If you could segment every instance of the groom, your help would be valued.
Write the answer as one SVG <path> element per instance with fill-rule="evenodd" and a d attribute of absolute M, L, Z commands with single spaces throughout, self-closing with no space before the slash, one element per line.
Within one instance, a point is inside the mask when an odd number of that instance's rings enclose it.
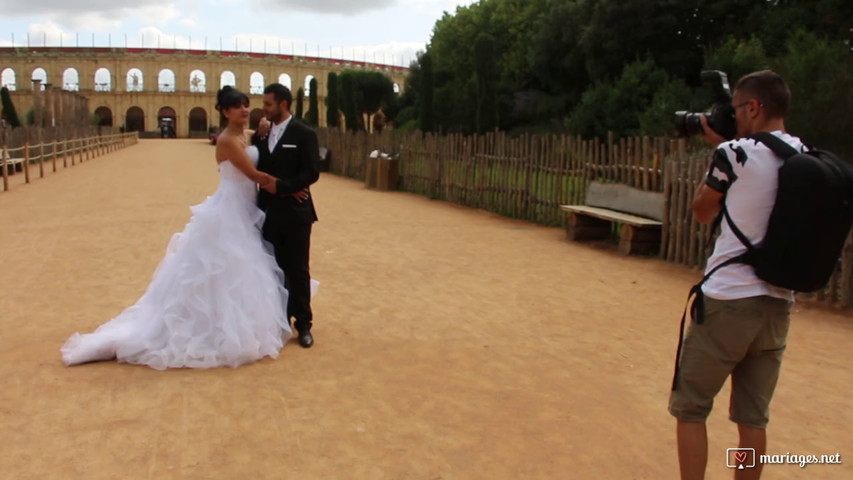
<path fill-rule="evenodd" d="M 263 237 L 274 246 L 275 257 L 285 276 L 285 287 L 289 292 L 287 310 L 288 317 L 294 319 L 300 345 L 307 349 L 315 343 L 311 333 L 312 321 L 309 263 L 310 238 L 312 225 L 318 219 L 308 187 L 319 179 L 320 165 L 317 135 L 314 130 L 293 118 L 289 111 L 292 101 L 291 90 L 275 82 L 264 89 L 263 109 L 266 119 L 271 122 L 268 136 L 264 137 L 256 132 L 252 138 L 252 144 L 258 147 L 259 155 L 258 169 L 276 178 L 274 182 L 261 186 L 258 196 L 258 206 L 267 213 L 263 229 Z"/>

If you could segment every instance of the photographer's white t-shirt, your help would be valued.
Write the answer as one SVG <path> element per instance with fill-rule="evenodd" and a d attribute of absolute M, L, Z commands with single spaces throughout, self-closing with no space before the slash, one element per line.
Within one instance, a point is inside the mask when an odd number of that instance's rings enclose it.
<path fill-rule="evenodd" d="M 778 185 L 778 171 L 783 161 L 763 144 L 753 139 L 744 138 L 722 143 L 715 152 L 705 182 L 709 187 L 726 195 L 725 204 L 733 221 L 754 246 L 759 244 L 765 236 L 770 214 L 774 206 Z M 708 279 L 702 288 L 704 294 L 715 299 L 730 300 L 765 295 L 793 301 L 793 292 L 770 284 L 758 278 L 750 265 L 736 263 L 721 268 Z M 746 252 L 746 248 L 732 231 L 727 221 L 723 220 L 712 254 L 707 263 L 706 274 L 722 262 Z M 777 130 L 771 133 L 802 152 L 804 147 L 800 139 Z"/>

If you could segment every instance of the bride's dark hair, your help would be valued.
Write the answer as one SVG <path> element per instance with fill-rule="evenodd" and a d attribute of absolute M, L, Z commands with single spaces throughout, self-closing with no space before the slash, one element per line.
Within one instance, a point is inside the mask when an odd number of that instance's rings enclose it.
<path fill-rule="evenodd" d="M 230 86 L 225 86 L 217 92 L 217 103 L 215 107 L 216 110 L 221 112 L 227 109 L 242 105 L 248 107 L 249 105 L 249 99 L 247 95 Z"/>

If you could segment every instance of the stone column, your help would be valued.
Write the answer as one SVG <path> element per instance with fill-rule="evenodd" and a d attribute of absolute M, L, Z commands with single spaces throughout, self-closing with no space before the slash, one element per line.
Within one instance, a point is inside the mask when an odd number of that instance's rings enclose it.
<path fill-rule="evenodd" d="M 44 92 L 45 96 L 44 109 L 44 114 L 43 127 L 50 128 L 54 126 L 53 103 L 53 85 L 49 83 L 46 83 Z"/>
<path fill-rule="evenodd" d="M 42 111 L 42 99 L 41 80 L 34 79 L 32 80 L 33 92 L 33 102 L 34 120 L 33 124 L 37 127 L 41 127 L 43 118 Z"/>
<path fill-rule="evenodd" d="M 54 109 L 53 107 L 54 114 L 55 124 L 59 126 L 64 126 L 63 118 L 62 99 L 65 92 L 61 89 L 54 92 Z"/>

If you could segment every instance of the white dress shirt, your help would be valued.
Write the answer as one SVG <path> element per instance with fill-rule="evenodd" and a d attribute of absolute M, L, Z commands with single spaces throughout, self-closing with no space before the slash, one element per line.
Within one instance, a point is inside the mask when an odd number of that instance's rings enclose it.
<path fill-rule="evenodd" d="M 290 115 L 283 121 L 277 124 L 270 125 L 271 127 L 268 138 L 268 147 L 271 154 L 276 145 L 286 129 L 290 122 L 293 117 Z"/>

